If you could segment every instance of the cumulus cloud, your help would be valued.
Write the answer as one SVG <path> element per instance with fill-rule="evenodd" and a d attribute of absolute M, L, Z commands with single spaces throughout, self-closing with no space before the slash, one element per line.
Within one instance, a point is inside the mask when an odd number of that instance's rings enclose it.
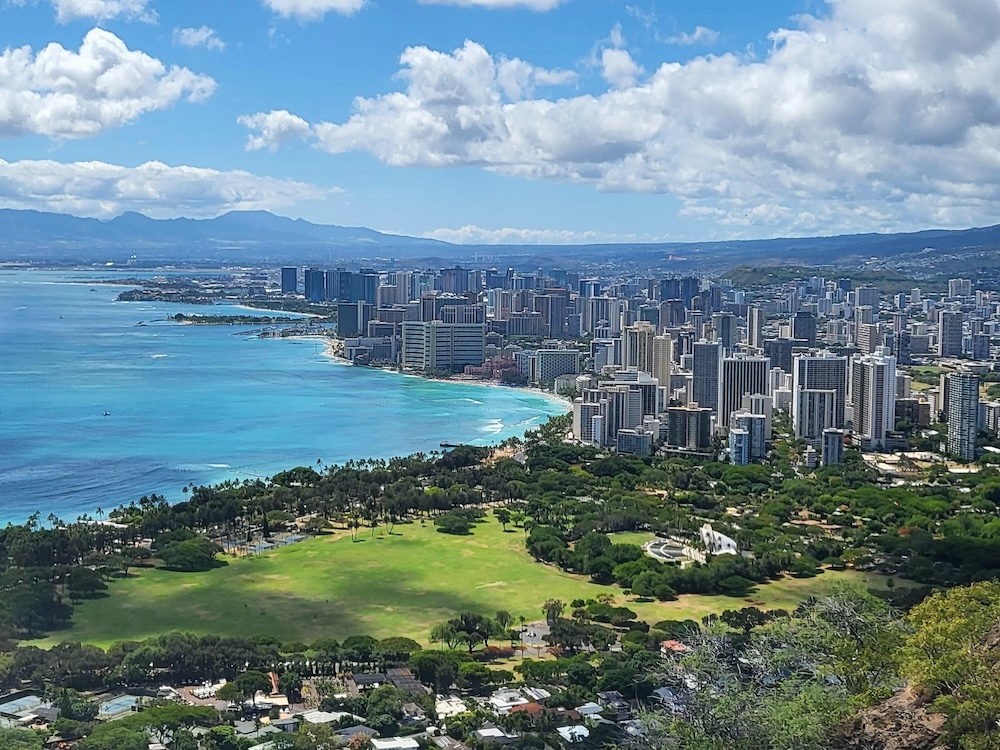
<path fill-rule="evenodd" d="M 111 217 L 126 211 L 138 211 L 154 218 L 214 216 L 229 210 L 256 210 L 280 208 L 305 200 L 318 199 L 338 190 L 331 190 L 300 182 L 262 177 L 243 171 L 223 171 L 187 166 L 171 166 L 158 162 L 148 162 L 133 168 L 100 162 L 64 163 L 46 160 L 8 162 L 0 159 L 0 207 L 49 211 L 95 217 Z"/>
<path fill-rule="evenodd" d="M 78 19 L 89 19 L 99 21 L 104 21 L 119 17 L 151 23 L 157 20 L 156 12 L 148 8 L 149 0 L 51 0 L 57 14 L 57 20 L 61 23 L 66 23 Z"/>
<path fill-rule="evenodd" d="M 249 136 L 245 149 L 249 151 L 261 150 L 266 148 L 275 151 L 282 145 L 294 141 L 307 139 L 312 133 L 312 127 L 303 119 L 284 110 L 280 110 L 246 116 L 241 116 L 237 118 L 238 123 L 255 132 Z"/>
<path fill-rule="evenodd" d="M 627 50 L 615 48 L 605 48 L 601 54 L 601 66 L 602 76 L 607 82 L 616 87 L 622 89 L 634 86 L 637 78 L 642 71 L 641 67 L 635 62 Z"/>
<path fill-rule="evenodd" d="M 521 244 L 570 245 L 627 242 L 650 242 L 663 239 L 646 235 L 628 234 L 623 235 L 604 232 L 551 229 L 511 228 L 488 229 L 473 225 L 468 225 L 458 228 L 441 228 L 425 233 L 423 237 L 459 244 Z"/>
<path fill-rule="evenodd" d="M 704 26 L 698 25 L 693 32 L 683 32 L 670 36 L 663 40 L 665 43 L 685 46 L 700 45 L 711 45 L 718 41 L 719 36 L 719 32 Z"/>
<path fill-rule="evenodd" d="M 175 28 L 172 35 L 173 43 L 178 46 L 191 47 L 204 47 L 208 49 L 221 51 L 225 49 L 225 44 L 218 36 L 215 30 L 206 26 L 195 28 Z"/>
<path fill-rule="evenodd" d="M 731 226 L 734 233 L 757 235 L 980 224 L 1000 219 L 1000 33 L 1000 0 L 831 0 L 826 16 L 798 16 L 793 27 L 775 30 L 765 55 L 722 54 L 663 64 L 629 86 L 623 76 L 606 92 L 551 99 L 528 93 L 514 97 L 497 76 L 502 60 L 471 41 L 449 54 L 417 46 L 401 56 L 402 90 L 355 100 L 354 113 L 344 122 L 317 122 L 312 129 L 318 147 L 332 153 L 365 150 L 389 165 L 426 167 L 469 165 L 516 176 L 593 185 L 604 191 L 636 191 L 671 194 L 681 200 L 684 214 Z"/>
<path fill-rule="evenodd" d="M 93 29 L 86 35 L 78 53 L 53 43 L 34 54 L 29 46 L 5 50 L 0 56 L 0 137 L 36 134 L 57 138 L 78 138 L 91 136 L 127 124 L 146 112 L 164 109 L 183 99 L 192 102 L 204 100 L 214 92 L 216 85 L 214 79 L 177 66 L 166 67 L 161 61 L 142 52 L 128 49 L 124 42 L 112 33 L 101 29 Z"/>
<path fill-rule="evenodd" d="M 264 4 L 273 11 L 283 17 L 295 18 L 301 21 L 312 21 L 320 19 L 328 13 L 332 12 L 342 15 L 353 15 L 362 9 L 366 4 L 368 0 L 264 0 Z"/>

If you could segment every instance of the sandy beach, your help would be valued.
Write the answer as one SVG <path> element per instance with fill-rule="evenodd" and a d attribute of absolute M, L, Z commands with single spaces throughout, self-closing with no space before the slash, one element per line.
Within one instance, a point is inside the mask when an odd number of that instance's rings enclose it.
<path fill-rule="evenodd" d="M 450 384 L 458 384 L 494 388 L 502 388 L 531 394 L 542 397 L 553 403 L 557 403 L 564 408 L 568 414 L 572 407 L 568 400 L 552 392 L 535 387 L 515 386 L 507 386 L 493 380 L 484 380 L 476 378 L 460 376 L 449 378 L 431 377 L 414 373 L 404 372 L 391 368 L 367 368 L 404 377 L 418 378 L 426 381 Z M 309 336 L 305 335 L 297 335 L 283 338 L 292 339 L 311 340 L 322 339 L 325 343 L 323 355 L 342 365 L 354 367 L 353 363 L 344 358 L 338 351 L 338 342 L 342 345 L 341 340 L 322 335 Z"/>

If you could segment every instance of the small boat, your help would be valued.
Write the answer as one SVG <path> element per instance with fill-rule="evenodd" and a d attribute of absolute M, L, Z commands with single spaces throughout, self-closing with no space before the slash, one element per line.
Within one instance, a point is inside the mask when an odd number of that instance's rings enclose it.
<path fill-rule="evenodd" d="M 110 412 L 108 411 L 104 411 L 103 414 L 103 416 L 110 416 Z"/>

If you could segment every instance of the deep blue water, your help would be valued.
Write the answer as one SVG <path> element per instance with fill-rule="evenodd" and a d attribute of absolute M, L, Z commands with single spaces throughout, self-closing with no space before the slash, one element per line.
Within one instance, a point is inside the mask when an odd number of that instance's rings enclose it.
<path fill-rule="evenodd" d="M 103 272 L 0 271 L 0 522 L 21 521 L 36 510 L 69 520 L 100 507 L 106 510 L 153 492 L 178 502 L 183 486 L 269 475 L 292 466 L 429 452 L 443 441 L 485 444 L 518 435 L 568 407 L 526 391 L 437 382 L 341 364 L 324 355 L 322 345 L 316 340 L 267 339 L 238 334 L 251 328 L 228 326 L 186 326 L 164 320 L 175 313 L 248 313 L 236 308 L 114 301 L 122 287 L 89 283 L 113 275 Z"/>

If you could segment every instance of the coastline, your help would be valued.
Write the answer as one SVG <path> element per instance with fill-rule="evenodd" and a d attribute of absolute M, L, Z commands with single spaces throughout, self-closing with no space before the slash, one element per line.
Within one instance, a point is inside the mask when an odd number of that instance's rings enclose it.
<path fill-rule="evenodd" d="M 572 404 L 567 399 L 552 392 L 531 386 L 507 386 L 492 380 L 431 377 L 415 373 L 405 372 L 391 368 L 384 368 L 368 367 L 369 370 L 388 373 L 403 377 L 417 378 L 426 381 L 454 385 L 466 385 L 490 388 L 503 388 L 511 391 L 528 393 L 545 399 L 564 408 L 564 413 L 569 414 L 572 409 Z M 323 356 L 341 365 L 355 367 L 364 367 L 351 362 L 338 353 L 336 342 L 341 340 L 321 335 L 310 336 L 302 335 L 295 335 L 281 338 L 292 340 L 322 340 L 324 344 Z"/>

